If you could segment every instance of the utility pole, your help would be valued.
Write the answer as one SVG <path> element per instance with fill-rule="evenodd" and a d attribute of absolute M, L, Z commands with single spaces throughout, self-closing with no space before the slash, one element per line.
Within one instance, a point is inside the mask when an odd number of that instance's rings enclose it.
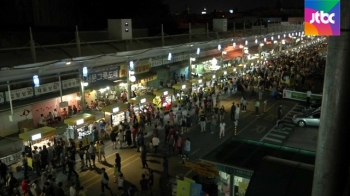
<path fill-rule="evenodd" d="M 189 23 L 189 42 L 191 43 L 192 42 L 191 39 L 191 33 L 192 35 L 191 28 L 191 23 Z"/>
<path fill-rule="evenodd" d="M 34 41 L 32 32 L 31 27 L 29 27 L 30 35 L 30 49 L 33 63 L 36 63 L 37 62 L 36 55 L 36 50 L 35 41 Z"/>
<path fill-rule="evenodd" d="M 161 37 L 162 45 L 164 48 L 164 33 L 163 24 L 161 24 Z"/>
<path fill-rule="evenodd" d="M 349 195 L 349 172 L 350 158 L 347 150 L 350 146 L 350 133 L 343 127 L 348 127 L 349 123 L 348 115 L 350 108 L 349 101 L 350 95 L 348 91 L 350 88 L 350 68 L 349 64 L 350 60 L 350 48 L 348 43 L 350 43 L 350 24 L 346 18 L 350 19 L 350 12 L 348 11 L 350 7 L 350 1 L 341 1 L 340 10 L 340 16 L 341 20 L 340 25 L 341 36 L 329 36 L 327 59 L 325 69 L 325 75 L 322 99 L 322 109 L 318 137 L 315 168 L 313 182 L 312 196 Z"/>
<path fill-rule="evenodd" d="M 75 36 L 77 53 L 78 57 L 81 57 L 81 50 L 80 39 L 78 30 L 78 26 L 76 24 L 76 31 Z"/>

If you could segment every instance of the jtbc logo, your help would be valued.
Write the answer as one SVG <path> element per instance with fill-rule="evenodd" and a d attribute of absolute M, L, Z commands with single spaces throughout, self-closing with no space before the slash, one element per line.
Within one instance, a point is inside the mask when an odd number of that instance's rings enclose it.
<path fill-rule="evenodd" d="M 329 24 L 327 23 L 335 24 L 335 20 L 334 22 L 333 18 L 335 14 L 333 13 L 329 14 L 322 11 L 318 12 L 318 10 L 316 13 L 312 13 L 312 20 L 311 18 L 310 22 L 312 25 L 315 21 L 318 24 Z"/>

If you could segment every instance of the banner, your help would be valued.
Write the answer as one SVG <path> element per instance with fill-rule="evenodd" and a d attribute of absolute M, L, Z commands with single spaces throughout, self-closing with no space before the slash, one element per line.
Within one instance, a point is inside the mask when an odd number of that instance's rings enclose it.
<path fill-rule="evenodd" d="M 176 196 L 190 196 L 191 187 L 191 183 L 180 180 L 177 180 L 177 189 Z"/>
<path fill-rule="evenodd" d="M 11 97 L 12 101 L 17 100 L 29 98 L 33 97 L 34 93 L 33 91 L 33 87 L 26 87 L 28 88 L 24 88 L 13 90 L 11 90 Z M 9 94 L 7 90 L 5 93 L 6 98 L 5 96 L 5 98 L 7 102 L 11 101 L 9 99 Z"/>
<path fill-rule="evenodd" d="M 138 62 L 135 67 L 135 73 L 137 79 L 137 74 L 149 72 L 151 66 L 150 65 L 150 61 L 147 61 L 147 63 L 145 62 Z M 127 76 L 127 69 L 126 65 L 121 65 L 120 67 L 120 71 L 119 78 L 122 78 Z"/>
<path fill-rule="evenodd" d="M 287 90 L 283 90 L 283 98 L 295 100 L 300 101 L 305 101 L 306 103 L 307 94 L 303 92 L 293 91 Z M 322 99 L 322 95 L 316 94 L 311 94 L 311 100 L 316 99 Z"/>
<path fill-rule="evenodd" d="M 39 95 L 53 92 L 58 91 L 60 90 L 60 86 L 59 82 L 55 82 L 51 83 L 43 84 L 38 87 L 34 87 L 34 93 L 35 95 Z"/>
<path fill-rule="evenodd" d="M 76 87 L 80 87 L 80 80 L 78 79 L 70 79 L 66 80 L 62 80 L 62 89 L 67 89 Z"/>

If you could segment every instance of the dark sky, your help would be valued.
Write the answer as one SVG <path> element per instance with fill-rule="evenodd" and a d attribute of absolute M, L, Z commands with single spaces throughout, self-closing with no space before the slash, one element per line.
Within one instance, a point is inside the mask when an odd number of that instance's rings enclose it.
<path fill-rule="evenodd" d="M 229 11 L 227 10 L 237 8 L 241 11 L 264 6 L 271 7 L 275 7 L 278 0 L 165 0 L 166 3 L 170 5 L 171 11 L 176 12 L 180 12 L 185 10 L 187 4 L 190 8 L 190 13 L 200 13 L 205 6 L 209 12 L 215 9 L 225 11 Z M 299 6 L 297 7 L 303 6 L 303 0 L 292 0 L 290 1 L 280 0 L 283 7 Z"/>

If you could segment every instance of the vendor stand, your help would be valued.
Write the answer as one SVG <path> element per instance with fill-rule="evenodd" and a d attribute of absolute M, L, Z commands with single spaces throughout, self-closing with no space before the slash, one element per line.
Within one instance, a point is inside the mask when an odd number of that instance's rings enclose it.
<path fill-rule="evenodd" d="M 153 103 L 153 98 L 154 100 L 155 96 L 154 94 L 143 94 L 145 95 L 141 95 L 134 98 L 130 99 L 130 104 L 134 105 L 133 106 L 134 111 L 137 116 L 143 108 L 148 109 L 147 103 Z"/>
<path fill-rule="evenodd" d="M 72 139 L 74 140 L 76 144 L 81 141 L 83 142 L 83 146 L 88 146 L 89 144 L 92 140 L 92 132 L 95 121 L 95 116 L 87 113 L 82 114 L 74 116 L 75 117 L 69 118 L 64 120 L 64 123 L 68 125 L 68 129 L 67 127 L 65 134 L 67 138 L 67 140 Z"/>
<path fill-rule="evenodd" d="M 123 103 L 116 103 L 102 108 L 103 113 L 104 111 L 105 122 L 113 127 L 118 125 L 126 119 L 127 119 L 126 111 L 128 110 L 128 105 Z"/>
<path fill-rule="evenodd" d="M 186 99 L 189 95 L 190 92 L 189 91 L 192 84 L 190 83 L 179 83 L 174 85 L 171 87 L 175 89 L 176 96 L 175 94 L 176 100 L 179 103 L 185 104 Z"/>
<path fill-rule="evenodd" d="M 156 96 L 153 100 L 153 104 L 158 108 L 162 108 L 165 111 L 170 111 L 172 107 L 172 102 L 174 99 L 174 91 L 176 91 L 172 88 L 164 88 L 157 90 L 153 92 Z"/>
<path fill-rule="evenodd" d="M 48 143 L 50 143 L 55 144 L 55 137 L 57 136 L 57 132 L 56 128 L 45 126 L 40 128 L 29 131 L 19 134 L 19 138 L 23 140 L 25 148 L 25 152 L 31 157 L 31 151 L 37 148 L 41 147 L 42 148 L 45 144 L 47 147 Z"/>
<path fill-rule="evenodd" d="M 204 80 L 202 79 L 193 79 L 190 81 L 192 85 L 192 92 L 197 93 L 204 87 Z"/>

